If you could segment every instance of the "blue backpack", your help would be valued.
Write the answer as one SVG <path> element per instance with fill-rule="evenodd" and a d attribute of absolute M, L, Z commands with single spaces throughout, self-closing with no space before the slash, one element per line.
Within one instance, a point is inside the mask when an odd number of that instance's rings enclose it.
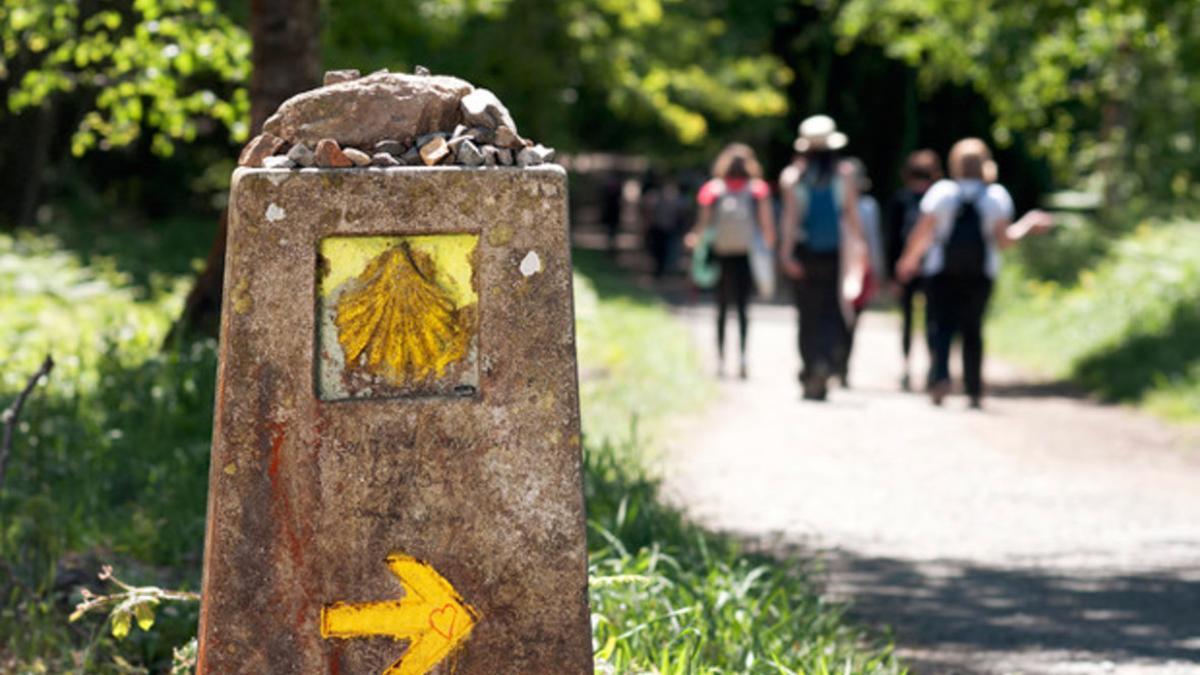
<path fill-rule="evenodd" d="M 812 177 L 812 172 L 807 172 L 794 187 L 799 209 L 802 216 L 800 224 L 800 239 L 809 251 L 820 253 L 836 252 L 840 247 L 842 202 L 843 194 L 841 177 L 836 175 L 829 179 L 818 181 Z"/>

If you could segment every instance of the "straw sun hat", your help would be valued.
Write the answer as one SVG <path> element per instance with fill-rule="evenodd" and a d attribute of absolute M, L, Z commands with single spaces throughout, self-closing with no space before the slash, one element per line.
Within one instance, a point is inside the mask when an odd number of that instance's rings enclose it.
<path fill-rule="evenodd" d="M 810 150 L 838 150 L 846 146 L 848 142 L 848 137 L 837 130 L 835 121 L 827 115 L 815 115 L 806 119 L 799 125 L 797 138 L 794 143 L 795 150 L 799 152 L 806 152 Z"/>

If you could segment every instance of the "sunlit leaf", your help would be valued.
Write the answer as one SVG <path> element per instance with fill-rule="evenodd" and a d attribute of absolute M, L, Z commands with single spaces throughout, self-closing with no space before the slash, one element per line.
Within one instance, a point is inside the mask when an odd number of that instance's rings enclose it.
<path fill-rule="evenodd" d="M 119 640 L 124 638 L 130 633 L 132 622 L 132 615 L 128 610 L 122 609 L 118 609 L 113 612 L 110 619 L 111 623 L 111 632 L 112 636 Z"/>

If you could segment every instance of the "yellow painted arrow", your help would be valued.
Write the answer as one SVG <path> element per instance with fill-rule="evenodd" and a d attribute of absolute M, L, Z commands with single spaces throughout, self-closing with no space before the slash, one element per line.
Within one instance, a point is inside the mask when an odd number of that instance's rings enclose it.
<path fill-rule="evenodd" d="M 350 638 L 382 636 L 409 641 L 409 646 L 400 659 L 385 671 L 383 675 L 424 675 L 464 642 L 480 617 L 477 611 L 463 600 L 447 580 L 428 564 L 409 556 L 397 553 L 388 556 L 387 565 L 405 589 L 405 594 L 401 599 L 359 603 L 336 602 L 323 608 L 321 618 L 321 633 L 324 638 Z"/>

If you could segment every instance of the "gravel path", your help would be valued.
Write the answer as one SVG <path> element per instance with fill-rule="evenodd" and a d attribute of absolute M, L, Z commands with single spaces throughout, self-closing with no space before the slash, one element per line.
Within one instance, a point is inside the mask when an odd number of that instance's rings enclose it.
<path fill-rule="evenodd" d="M 796 378 L 794 312 L 784 306 L 755 306 L 752 313 L 750 380 L 724 380 L 717 403 L 694 419 L 682 421 L 665 458 L 666 493 L 702 523 L 780 550 L 794 550 L 814 559 L 831 595 L 850 600 L 859 619 L 893 627 L 901 656 L 919 673 L 1200 673 L 1200 431 L 1176 429 L 1123 408 L 1091 404 L 1051 386 L 1023 380 L 1019 372 L 992 361 L 986 376 L 992 391 L 984 412 L 967 411 L 963 397 L 953 397 L 942 410 L 898 389 L 898 329 L 893 316 L 870 313 L 860 327 L 849 391 L 834 389 L 827 404 L 801 402 Z M 711 307 L 678 309 L 713 363 Z"/>

